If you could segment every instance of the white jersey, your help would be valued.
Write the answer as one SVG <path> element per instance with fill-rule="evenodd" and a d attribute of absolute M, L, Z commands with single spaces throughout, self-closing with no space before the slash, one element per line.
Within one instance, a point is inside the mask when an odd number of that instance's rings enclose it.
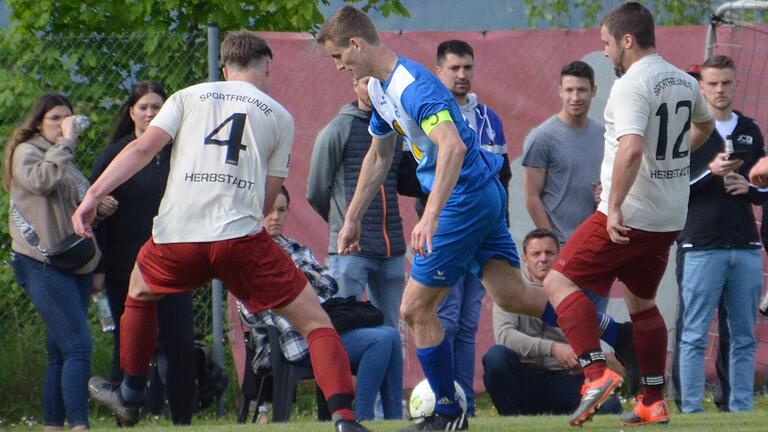
<path fill-rule="evenodd" d="M 644 137 L 645 144 L 639 172 L 622 206 L 623 224 L 637 229 L 656 232 L 680 231 L 685 225 L 689 192 L 690 152 L 690 122 L 706 122 L 712 118 L 695 79 L 668 63 L 658 54 L 650 54 L 632 64 L 628 71 L 614 83 L 605 110 L 605 140 L 604 157 L 601 169 L 602 193 L 598 210 L 607 214 L 615 156 L 618 148 L 618 138 L 632 134 Z"/>
<path fill-rule="evenodd" d="M 293 118 L 281 105 L 251 84 L 243 81 L 200 83 L 175 93 L 165 103 L 151 124 L 162 129 L 173 138 L 170 171 L 165 193 L 153 225 L 153 239 L 157 243 L 206 242 L 241 237 L 261 230 L 266 180 L 266 176 L 287 177 L 294 130 Z"/>

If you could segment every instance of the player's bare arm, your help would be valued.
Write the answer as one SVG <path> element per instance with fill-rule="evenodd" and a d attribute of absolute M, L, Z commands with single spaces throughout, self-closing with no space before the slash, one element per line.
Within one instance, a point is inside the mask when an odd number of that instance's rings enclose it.
<path fill-rule="evenodd" d="M 141 136 L 130 143 L 119 153 L 93 185 L 88 190 L 84 198 L 71 218 L 76 234 L 89 238 L 93 236 L 91 224 L 95 218 L 97 209 L 104 197 L 117 187 L 129 179 L 137 172 L 151 161 L 154 157 L 172 138 L 164 130 L 151 125 Z"/>
<path fill-rule="evenodd" d="M 395 145 L 395 134 L 383 139 L 374 137 L 370 148 L 363 161 L 354 195 L 346 210 L 344 225 L 339 232 L 337 244 L 339 254 L 345 255 L 359 250 L 360 222 L 365 212 L 376 193 L 383 183 L 393 160 Z"/>
<path fill-rule="evenodd" d="M 541 199 L 541 195 L 546 179 L 546 168 L 530 167 L 525 166 L 524 169 L 524 183 L 525 205 L 530 216 L 537 228 L 547 229 L 552 230 L 551 222 L 547 213 L 543 202 Z"/>
<path fill-rule="evenodd" d="M 265 198 L 263 207 L 263 211 L 264 217 L 267 217 L 270 213 L 274 205 L 274 202 L 284 182 L 284 178 L 280 177 L 271 176 L 267 176 L 265 188 Z"/>
<path fill-rule="evenodd" d="M 453 121 L 444 121 L 433 128 L 428 135 L 430 139 L 439 149 L 437 158 L 434 182 L 421 219 L 413 229 L 411 240 L 414 253 L 426 254 L 432 252 L 432 238 L 438 227 L 438 218 L 440 214 L 457 183 L 467 149 L 460 137 Z"/>
<path fill-rule="evenodd" d="M 690 139 L 690 147 L 691 151 L 696 151 L 702 146 L 713 132 L 715 128 L 715 123 L 713 119 L 706 122 L 691 122 Z"/>
<path fill-rule="evenodd" d="M 623 224 L 622 205 L 637 176 L 642 160 L 645 141 L 640 135 L 629 134 L 620 137 L 613 167 L 611 188 L 609 192 L 608 212 L 606 228 L 611 239 L 615 244 L 628 244 L 630 239 L 624 235 L 631 229 Z"/>

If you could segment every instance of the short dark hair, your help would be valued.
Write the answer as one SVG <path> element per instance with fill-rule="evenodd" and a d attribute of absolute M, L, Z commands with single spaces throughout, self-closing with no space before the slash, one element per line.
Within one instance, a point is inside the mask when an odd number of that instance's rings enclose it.
<path fill-rule="evenodd" d="M 466 41 L 460 40 L 448 40 L 440 43 L 437 49 L 436 60 L 438 65 L 441 67 L 445 59 L 448 54 L 453 54 L 461 57 L 469 55 L 474 58 L 473 48 Z"/>
<path fill-rule="evenodd" d="M 281 190 L 280 188 L 279 194 L 281 194 L 285 196 L 286 197 L 286 201 L 288 206 L 290 205 L 290 196 L 287 189 L 284 185 L 281 185 Z"/>
<path fill-rule="evenodd" d="M 528 245 L 531 240 L 536 239 L 551 238 L 554 242 L 559 253 L 560 247 L 560 243 L 555 233 L 548 229 L 541 228 L 537 228 L 529 232 L 525 237 L 523 241 L 523 254 L 525 254 Z"/>
<path fill-rule="evenodd" d="M 708 58 L 701 66 L 701 71 L 709 68 L 720 69 L 731 69 L 735 71 L 736 67 L 735 63 L 731 57 L 724 55 L 716 55 Z"/>
<path fill-rule="evenodd" d="M 273 58 L 273 54 L 266 40 L 251 31 L 241 30 L 227 32 L 220 46 L 220 53 L 222 62 L 225 66 L 245 68 L 253 61 L 259 61 L 265 58 Z"/>
<path fill-rule="evenodd" d="M 582 61 L 578 60 L 569 63 L 563 66 L 560 72 L 560 77 L 561 81 L 564 76 L 572 76 L 581 78 L 585 78 L 589 80 L 591 87 L 594 87 L 595 85 L 594 71 L 590 65 Z"/>
<path fill-rule="evenodd" d="M 615 8 L 606 14 L 601 20 L 600 25 L 605 27 L 612 36 L 618 41 L 625 34 L 631 34 L 640 48 L 644 48 L 655 47 L 655 28 L 653 16 L 649 9 L 637 2 L 632 1 L 623 4 Z"/>
<path fill-rule="evenodd" d="M 350 39 L 354 37 L 360 37 L 368 43 L 372 45 L 378 45 L 380 41 L 377 31 L 373 23 L 365 13 L 352 6 L 344 6 L 329 17 L 320 29 L 317 38 L 318 43 L 323 44 L 328 41 L 341 48 L 349 47 Z"/>

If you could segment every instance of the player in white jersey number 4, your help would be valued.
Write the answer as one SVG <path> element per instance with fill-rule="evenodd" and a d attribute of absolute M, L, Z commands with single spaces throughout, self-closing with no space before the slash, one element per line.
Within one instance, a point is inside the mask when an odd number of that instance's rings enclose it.
<path fill-rule="evenodd" d="M 352 404 L 354 393 L 348 357 L 338 336 L 311 286 L 292 261 L 261 227 L 262 218 L 269 212 L 287 173 L 294 126 L 290 114 L 266 93 L 271 79 L 272 53 L 265 40 L 250 31 L 229 32 L 220 46 L 226 81 L 199 84 L 182 90 L 171 96 L 143 135 L 125 147 L 91 188 L 71 219 L 77 234 L 90 237 L 96 202 L 148 163 L 161 148 L 170 142 L 173 147 L 168 185 L 153 225 L 153 236 L 140 250 L 132 276 L 124 314 L 121 320 L 121 365 L 126 374 L 122 384 L 116 389 L 104 379 L 95 376 L 88 384 L 93 400 L 109 407 L 125 425 L 138 422 L 150 359 L 157 343 L 156 302 L 162 295 L 189 292 L 217 277 L 253 314 L 270 308 L 288 319 L 307 340 L 315 377 L 327 400 L 337 432 L 369 431 L 355 420 Z"/>

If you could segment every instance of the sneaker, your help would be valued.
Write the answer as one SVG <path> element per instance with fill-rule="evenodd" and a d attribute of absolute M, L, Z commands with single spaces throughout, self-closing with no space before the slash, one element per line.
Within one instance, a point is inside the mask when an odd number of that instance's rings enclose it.
<path fill-rule="evenodd" d="M 634 348 L 633 341 L 632 322 L 618 323 L 618 341 L 614 351 L 617 358 L 625 368 L 625 372 L 628 383 L 629 392 L 633 396 L 637 395 L 641 389 L 641 375 Z"/>
<path fill-rule="evenodd" d="M 335 422 L 335 432 L 372 432 L 371 430 L 362 425 L 356 421 L 342 419 Z"/>
<path fill-rule="evenodd" d="M 585 382 L 581 392 L 582 396 L 580 404 L 569 420 L 570 426 L 579 426 L 591 419 L 594 414 L 610 396 L 618 391 L 623 381 L 622 377 L 618 373 L 606 368 L 601 378 L 594 381 Z"/>
<path fill-rule="evenodd" d="M 415 423 L 404 429 L 399 432 L 427 431 L 449 431 L 468 430 L 468 420 L 463 410 L 459 415 L 452 417 L 439 414 L 435 414 L 417 419 Z"/>
<path fill-rule="evenodd" d="M 91 377 L 88 383 L 89 392 L 92 399 L 99 404 L 109 408 L 114 414 L 122 426 L 132 426 L 139 422 L 139 406 L 133 406 L 126 404 L 119 392 L 119 387 L 116 388 L 112 383 L 100 377 Z"/>
<path fill-rule="evenodd" d="M 642 403 L 642 395 L 637 397 L 635 405 L 631 412 L 627 412 L 621 415 L 620 419 L 625 426 L 636 426 L 652 424 L 667 424 L 670 420 L 670 412 L 667 404 L 665 400 L 660 400 L 648 406 Z"/>

